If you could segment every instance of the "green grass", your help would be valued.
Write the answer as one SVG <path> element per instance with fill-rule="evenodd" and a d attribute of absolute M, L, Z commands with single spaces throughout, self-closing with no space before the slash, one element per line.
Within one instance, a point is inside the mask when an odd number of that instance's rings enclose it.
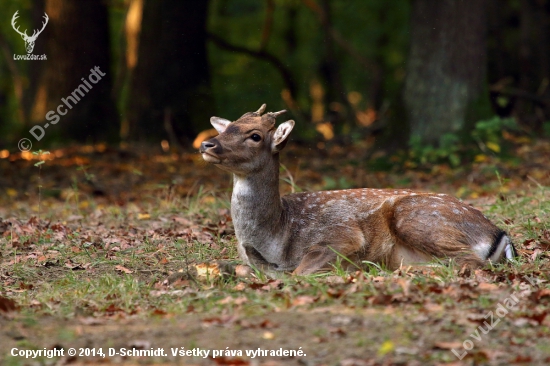
<path fill-rule="evenodd" d="M 61 241 L 55 239 L 55 232 L 50 228 L 43 231 L 39 237 L 35 235 L 18 237 L 20 242 L 33 241 L 45 252 L 55 252 L 55 257 L 44 262 L 34 258 L 2 266 L 2 272 L 12 283 L 2 288 L 2 293 L 7 293 L 19 303 L 26 314 L 54 314 L 70 317 L 80 314 L 97 315 L 104 313 L 124 313 L 148 316 L 157 309 L 172 313 L 184 312 L 191 307 L 201 312 L 231 311 L 236 305 L 222 299 L 246 296 L 246 306 L 259 312 L 288 307 L 297 296 L 311 296 L 315 298 L 307 307 L 342 305 L 341 296 L 330 295 L 330 291 L 349 282 L 350 274 L 343 265 L 350 260 L 340 255 L 331 273 L 297 277 L 286 276 L 279 279 L 281 283 L 275 291 L 259 291 L 254 284 L 268 283 L 268 278 L 257 271 L 252 279 L 215 278 L 200 282 L 188 277 L 174 287 L 162 283 L 166 278 L 181 270 L 185 275 L 195 263 L 216 261 L 220 259 L 237 260 L 235 237 L 231 235 L 215 236 L 206 244 L 194 238 L 171 238 L 171 234 L 157 235 L 146 232 L 127 248 L 110 250 L 119 243 L 111 241 L 109 248 L 101 239 L 86 238 L 86 229 L 75 229 Z M 519 248 L 526 242 L 539 240 L 541 233 L 550 228 L 550 188 L 536 187 L 533 191 L 504 196 L 495 203 L 483 208 L 488 216 L 514 235 L 514 240 Z M 165 215 L 175 213 L 190 220 L 214 223 L 220 219 L 218 211 L 229 207 L 227 197 L 217 197 L 213 193 L 200 190 L 196 196 L 179 199 L 166 195 L 146 209 L 150 216 L 149 222 L 157 222 Z M 347 304 L 363 304 L 362 298 L 370 294 L 393 293 L 392 280 L 400 276 L 367 261 L 364 268 L 351 275 L 366 283 L 360 294 L 346 293 L 345 300 Z M 425 273 L 416 273 L 412 278 L 416 285 L 442 285 L 461 280 L 458 267 L 441 263 Z M 517 263 L 492 265 L 490 269 L 496 273 L 518 273 L 527 270 L 548 277 L 546 269 L 547 259 L 539 256 L 534 259 L 520 258 Z M 103 220 L 114 225 L 139 225 L 135 213 L 108 206 Z M 0 248 L 4 262 L 25 257 L 30 252 L 10 247 L 11 236 L 0 239 Z M 369 280 L 376 277 L 388 278 L 386 289 L 371 285 Z M 171 289 L 187 289 L 190 295 L 182 297 L 169 294 Z M 153 291 L 166 290 L 166 295 L 152 296 Z M 131 273 L 117 270 L 117 265 L 128 269 Z M 233 290 L 240 283 L 244 284 L 244 290 Z M 339 277 L 343 283 L 335 284 L 334 277 Z M 56 218 L 56 212 L 51 212 L 48 217 Z M 122 240 L 128 239 L 121 233 Z"/>
<path fill-rule="evenodd" d="M 446 335 L 445 339 L 465 340 L 478 324 L 465 320 L 472 314 L 482 314 L 494 310 L 499 301 L 517 289 L 525 274 L 542 280 L 539 289 L 549 289 L 550 272 L 543 237 L 550 228 L 550 188 L 536 186 L 513 194 L 504 193 L 494 202 L 480 207 L 491 220 L 510 233 L 522 256 L 514 263 L 489 265 L 484 269 L 466 272 L 452 264 L 436 261 L 432 267 L 410 267 L 392 272 L 376 263 L 365 262 L 363 267 L 348 266 L 348 259 L 340 255 L 331 272 L 304 276 L 284 275 L 274 280 L 257 271 L 249 278 L 219 277 L 195 278 L 192 271 L 195 264 L 220 260 L 237 261 L 236 241 L 228 218 L 229 192 L 217 193 L 199 188 L 197 194 L 181 197 L 162 187 L 146 197 L 139 207 L 131 204 L 123 207 L 90 201 L 87 207 L 76 207 L 73 201 L 61 202 L 46 197 L 42 203 L 42 221 L 29 226 L 35 230 L 12 237 L 10 233 L 0 239 L 0 295 L 14 299 L 20 307 L 19 322 L 32 329 L 46 316 L 62 319 L 100 319 L 112 321 L 129 317 L 146 321 L 194 314 L 213 321 L 229 316 L 248 318 L 284 313 L 312 314 L 319 310 L 337 314 L 361 314 L 374 310 L 379 323 L 387 324 L 395 335 L 385 335 L 375 343 L 365 332 L 353 337 L 353 347 L 367 349 L 381 359 L 396 354 L 395 347 L 402 347 L 406 358 L 408 348 L 415 347 L 420 335 L 417 325 L 397 320 L 417 317 L 426 323 L 424 332 Z M 509 315 L 500 328 L 483 339 L 494 343 L 503 332 L 510 332 L 513 342 L 523 347 L 550 333 L 547 322 L 538 326 L 517 327 L 513 325 L 515 320 L 550 310 L 549 297 L 522 299 L 519 310 Z M 338 336 L 339 332 L 352 332 L 345 326 L 311 325 L 310 338 L 319 342 Z M 429 353 L 413 356 L 425 363 L 456 361 L 454 355 L 447 349 L 432 349 Z M 52 337 L 69 340 L 77 336 L 66 329 Z M 472 358 L 483 362 L 482 344 L 476 344 Z M 16 343 L 23 348 L 41 348 L 25 339 Z M 537 343 L 537 352 L 549 356 L 550 348 Z M 480 283 L 496 284 L 491 291 L 480 289 Z M 21 365 L 20 359 L 6 358 L 7 365 Z M 70 215 L 81 215 L 82 219 L 64 223 Z"/>

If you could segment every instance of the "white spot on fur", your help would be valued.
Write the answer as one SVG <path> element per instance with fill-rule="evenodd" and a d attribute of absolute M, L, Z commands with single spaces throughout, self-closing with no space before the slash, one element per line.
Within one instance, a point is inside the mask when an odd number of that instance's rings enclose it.
<path fill-rule="evenodd" d="M 249 185 L 247 180 L 246 179 L 242 179 L 236 178 L 235 181 L 233 189 L 233 195 L 240 196 L 245 196 L 253 194 L 253 192 Z"/>
<path fill-rule="evenodd" d="M 490 243 L 484 242 L 480 242 L 472 247 L 473 250 L 483 259 L 485 259 L 489 251 L 491 246 Z"/>

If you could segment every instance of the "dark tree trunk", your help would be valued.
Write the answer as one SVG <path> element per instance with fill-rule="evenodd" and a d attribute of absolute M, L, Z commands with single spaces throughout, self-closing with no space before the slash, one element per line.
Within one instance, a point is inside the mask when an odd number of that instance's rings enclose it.
<path fill-rule="evenodd" d="M 47 56 L 47 61 L 33 61 L 42 63 L 42 72 L 38 80 L 32 103 L 31 121 L 35 123 L 50 122 L 46 135 L 58 135 L 64 138 L 80 141 L 98 141 L 113 140 L 117 138 L 119 127 L 115 105 L 111 97 L 112 77 L 110 69 L 110 53 L 108 12 L 105 1 L 99 0 L 73 1 L 69 0 L 46 0 L 45 11 L 50 18 L 43 35 L 47 40 L 44 52 Z M 91 70 L 98 67 L 100 79 L 94 78 L 98 83 L 90 82 Z M 54 115 L 59 117 L 58 123 L 54 128 L 52 121 Z M 80 87 L 80 92 L 73 93 Z M 61 102 L 64 98 L 68 103 Z M 88 84 L 84 84 L 83 77 Z"/>
<path fill-rule="evenodd" d="M 44 71 L 45 62 L 36 62 L 28 71 L 29 84 L 24 93 L 22 103 L 25 111 L 30 111 L 33 107 L 33 103 L 36 97 L 36 93 L 40 84 L 41 78 Z M 32 10 L 32 23 L 35 29 L 39 29 L 44 20 L 45 4 L 45 0 L 34 0 Z M 36 42 L 33 53 L 39 55 L 48 53 L 46 39 L 41 40 L 39 36 L 39 41 Z M 49 25 L 48 23 L 42 36 L 46 37 L 51 34 L 47 32 Z M 28 124 L 28 115 L 23 123 Z M 24 127 L 28 129 L 28 126 Z"/>
<path fill-rule="evenodd" d="M 355 120 L 352 107 L 349 102 L 340 71 L 340 63 L 341 53 L 338 55 L 331 32 L 332 24 L 332 12 L 330 0 L 322 0 L 321 4 L 324 16 L 322 20 L 323 26 L 323 36 L 324 56 L 319 67 L 320 75 L 325 85 L 324 103 L 328 108 L 328 118 L 335 126 L 339 134 L 343 129 L 343 124 L 346 120 L 353 121 Z M 330 108 L 333 102 L 339 103 L 341 107 L 337 109 Z"/>
<path fill-rule="evenodd" d="M 419 138 L 422 143 L 437 144 L 441 136 L 447 133 L 455 133 L 465 130 L 473 121 L 467 117 L 474 118 L 473 105 L 481 101 L 488 103 L 488 96 L 484 95 L 486 64 L 486 17 L 485 0 L 413 0 L 411 27 L 411 46 L 404 92 L 404 99 L 411 130 L 411 136 Z"/>
<path fill-rule="evenodd" d="M 139 46 L 137 64 L 131 75 L 129 100 L 127 110 L 130 129 L 130 137 L 135 140 L 156 140 L 168 138 L 172 139 L 177 138 L 180 142 L 187 143 L 199 132 L 209 126 L 209 118 L 212 114 L 212 101 L 209 81 L 210 81 L 206 47 L 206 25 L 208 1 L 192 1 L 170 0 L 159 1 L 145 0 Z"/>
<path fill-rule="evenodd" d="M 520 11 L 519 58 L 519 88 L 534 95 L 549 97 L 550 93 L 549 83 L 550 73 L 550 1 L 522 0 Z M 535 130 L 539 130 L 543 122 L 550 118 L 550 107 L 542 108 L 531 100 L 521 98 L 516 105 L 514 112 L 524 124 Z"/>

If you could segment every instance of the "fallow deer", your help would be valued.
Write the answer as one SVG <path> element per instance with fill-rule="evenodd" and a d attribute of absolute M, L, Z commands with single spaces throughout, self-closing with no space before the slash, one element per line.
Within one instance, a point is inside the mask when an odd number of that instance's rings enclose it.
<path fill-rule="evenodd" d="M 517 254 L 508 235 L 488 220 L 480 211 L 446 194 L 425 193 L 402 189 L 353 189 L 292 194 L 281 197 L 279 191 L 279 154 L 287 142 L 295 121 L 289 120 L 276 127 L 276 117 L 286 111 L 264 114 L 265 104 L 256 112 L 248 112 L 234 122 L 214 116 L 210 121 L 220 135 L 201 143 L 200 152 L 204 160 L 232 173 L 234 181 L 231 202 L 231 212 L 238 244 L 238 253 L 245 263 L 268 273 L 281 271 L 305 274 L 330 269 L 340 255 L 360 265 L 365 261 L 383 264 L 391 270 L 403 265 L 427 263 L 437 258 L 454 260 L 458 265 L 481 266 L 489 261 L 498 262 L 506 258 L 511 259 Z"/>

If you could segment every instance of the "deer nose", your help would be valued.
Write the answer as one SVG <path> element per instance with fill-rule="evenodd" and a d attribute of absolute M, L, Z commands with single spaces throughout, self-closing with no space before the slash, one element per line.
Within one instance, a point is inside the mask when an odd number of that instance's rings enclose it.
<path fill-rule="evenodd" d="M 203 153 L 207 150 L 216 146 L 216 144 L 210 141 L 203 141 L 201 144 L 200 148 L 200 152 Z"/>

